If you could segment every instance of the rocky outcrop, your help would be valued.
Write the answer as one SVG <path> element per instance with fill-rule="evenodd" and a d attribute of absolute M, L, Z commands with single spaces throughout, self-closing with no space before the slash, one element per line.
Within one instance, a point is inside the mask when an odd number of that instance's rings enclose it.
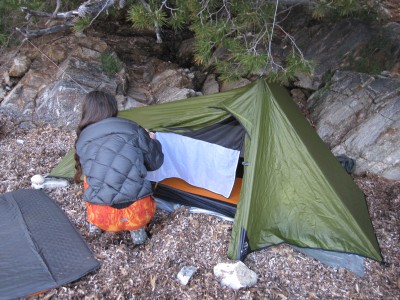
<path fill-rule="evenodd" d="M 400 180 L 400 81 L 391 78 L 375 77 L 360 73 L 337 71 L 327 87 L 313 94 L 308 100 L 308 107 L 311 112 L 311 117 L 315 123 L 318 134 L 328 145 L 336 155 L 344 154 L 355 159 L 357 164 L 355 172 L 359 173 L 368 171 L 392 180 Z"/>
<path fill-rule="evenodd" d="M 196 96 L 202 93 L 193 91 L 193 82 L 194 74 L 187 69 L 182 69 L 176 64 L 158 59 L 157 55 L 162 56 L 162 49 L 155 45 L 154 39 L 147 37 L 128 37 L 110 36 L 105 40 L 96 34 L 88 35 L 81 34 L 64 37 L 62 43 L 47 44 L 42 46 L 40 50 L 33 55 L 31 48 L 24 49 L 26 53 L 30 53 L 31 58 L 24 54 L 17 56 L 9 69 L 5 73 L 3 96 L 0 106 L 3 110 L 8 110 L 17 116 L 22 127 L 28 128 L 46 123 L 54 126 L 75 129 L 80 117 L 80 103 L 85 94 L 94 89 L 106 91 L 116 96 L 120 110 L 151 104 L 164 102 Z M 110 74 L 104 68 L 103 55 L 111 56 L 120 62 L 124 59 L 119 72 Z"/>
<path fill-rule="evenodd" d="M 32 49 L 28 48 L 22 49 L 27 53 L 31 53 L 31 60 L 27 59 L 25 54 L 15 58 L 8 75 L 15 78 L 14 65 L 24 65 L 25 72 L 19 72 L 20 80 L 4 98 L 1 104 L 1 108 L 11 110 L 18 115 L 22 126 L 29 127 L 46 123 L 56 126 L 61 126 L 72 129 L 76 127 L 79 117 L 80 102 L 85 93 L 94 89 L 100 89 L 115 94 L 124 92 L 120 88 L 125 82 L 125 75 L 123 69 L 119 76 L 108 76 L 101 68 L 101 53 L 108 53 L 110 49 L 107 44 L 96 38 L 85 36 L 75 36 L 71 35 L 63 39 L 62 43 L 44 44 L 32 57 Z M 26 64 L 31 61 L 30 66 Z"/>
<path fill-rule="evenodd" d="M 360 23 L 356 24 L 349 21 L 344 21 L 334 24 L 331 28 L 321 25 L 315 25 L 298 31 L 295 35 L 296 42 L 300 49 L 304 49 L 305 58 L 313 60 L 315 64 L 314 72 L 309 80 L 307 75 L 305 78 L 300 77 L 300 79 L 296 84 L 297 86 L 308 89 L 317 90 L 321 87 L 324 82 L 324 76 L 328 73 L 339 68 L 342 60 L 346 54 L 353 51 L 368 41 L 371 37 L 370 31 L 364 24 Z"/>
<path fill-rule="evenodd" d="M 4 74 L 0 94 L 0 110 L 5 110 L 19 120 L 20 126 L 28 128 L 45 124 L 74 130 L 80 117 L 80 102 L 86 92 L 95 89 L 105 90 L 116 96 L 120 110 L 220 92 L 243 86 L 251 82 L 253 77 L 244 78 L 232 83 L 221 82 L 216 73 L 181 67 L 176 63 L 164 59 L 164 49 L 151 36 L 118 35 L 106 35 L 93 32 L 86 34 L 73 35 L 51 40 L 39 47 L 40 51 L 26 44 L 17 55 L 6 57 L 10 64 L 0 63 L 0 73 Z M 361 57 L 360 50 L 372 38 L 369 28 L 359 22 L 357 26 L 344 20 L 332 26 L 312 25 L 301 29 L 297 35 L 297 41 L 308 57 L 317 63 L 313 76 L 300 76 L 291 92 L 295 102 L 315 126 L 319 135 L 336 155 L 344 154 L 355 159 L 357 164 L 356 173 L 371 172 L 393 180 L 400 180 L 400 145 L 399 106 L 400 83 L 398 75 L 400 70 L 400 38 L 394 34 L 390 35 L 391 45 L 388 59 L 394 66 L 377 76 L 339 70 L 348 66 L 348 52 L 356 53 L 354 57 Z M 102 58 L 106 54 L 121 61 L 121 70 L 110 74 L 104 68 Z M 188 63 L 191 58 L 190 52 L 193 40 L 184 41 L 175 56 L 183 63 Z M 400 32 L 400 24 L 392 23 L 387 26 L 392 33 Z M 303 24 L 307 20 L 297 20 Z"/>
<path fill-rule="evenodd" d="M 193 84 L 194 73 L 185 68 L 181 68 L 177 63 L 163 60 L 165 51 L 164 44 L 157 44 L 154 37 L 145 35 L 141 36 L 111 35 L 103 35 L 97 34 L 114 49 L 120 59 L 125 63 L 128 80 L 127 96 L 135 101 L 145 104 L 152 104 L 187 98 L 196 95 Z M 188 63 L 191 59 L 191 52 L 193 41 L 189 39 L 182 42 L 180 49 L 176 55 L 179 62 L 183 65 Z"/>
<path fill-rule="evenodd" d="M 323 86 L 326 80 L 337 70 L 356 70 L 362 72 L 368 71 L 378 74 L 388 74 L 395 78 L 400 78 L 398 70 L 400 62 L 400 42 L 399 38 L 400 24 L 394 23 L 390 23 L 385 26 L 378 28 L 359 22 L 346 20 L 330 25 L 319 24 L 310 26 L 305 26 L 294 34 L 297 45 L 302 49 L 305 58 L 313 61 L 315 65 L 314 70 L 311 76 L 302 74 L 298 74 L 298 79 L 295 85 L 302 88 L 313 90 L 317 90 Z"/>

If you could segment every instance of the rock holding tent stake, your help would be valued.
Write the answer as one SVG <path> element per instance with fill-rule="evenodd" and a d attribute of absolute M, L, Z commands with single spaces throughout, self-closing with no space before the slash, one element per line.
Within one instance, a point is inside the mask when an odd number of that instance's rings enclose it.
<path fill-rule="evenodd" d="M 39 174 L 37 174 L 31 177 L 31 186 L 35 189 L 41 189 L 43 185 L 44 181 L 45 183 L 45 178 L 41 175 Z"/>

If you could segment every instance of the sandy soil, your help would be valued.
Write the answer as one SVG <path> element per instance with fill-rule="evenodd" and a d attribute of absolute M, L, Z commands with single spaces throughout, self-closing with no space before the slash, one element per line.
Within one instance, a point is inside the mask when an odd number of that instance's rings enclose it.
<path fill-rule="evenodd" d="M 365 264 L 366 274 L 361 278 L 348 271 L 329 267 L 298 252 L 286 245 L 270 248 L 250 254 L 244 263 L 259 276 L 258 282 L 255 286 L 235 291 L 221 285 L 213 273 L 213 267 L 219 263 L 229 261 L 226 255 L 231 229 L 231 223 L 208 215 L 192 214 L 186 209 L 180 209 L 172 213 L 158 210 L 154 219 L 149 226 L 151 237 L 144 245 L 133 246 L 127 233 L 105 233 L 98 238 L 90 237 L 87 232 L 81 186 L 73 184 L 66 188 L 46 191 L 62 208 L 86 241 L 101 264 L 98 270 L 76 281 L 34 297 L 34 299 L 400 299 L 400 182 L 392 182 L 367 174 L 354 177 L 355 182 L 365 194 L 372 220 L 383 255 L 388 264 L 384 266 L 377 262 L 367 259 Z M 29 130 L 18 129 L 10 117 L 0 114 L 0 193 L 26 188 L 30 188 L 30 178 L 35 174 L 47 174 L 59 162 L 73 144 L 75 133 L 49 127 Z M 197 267 L 197 271 L 186 287 L 175 278 L 182 266 L 192 265 Z"/>

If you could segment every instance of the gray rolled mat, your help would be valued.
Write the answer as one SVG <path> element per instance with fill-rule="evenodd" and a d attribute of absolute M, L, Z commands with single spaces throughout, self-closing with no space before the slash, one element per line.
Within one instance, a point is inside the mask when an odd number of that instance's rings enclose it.
<path fill-rule="evenodd" d="M 0 299 L 13 299 L 66 284 L 78 279 L 88 273 L 97 269 L 100 265 L 86 243 L 59 206 L 46 194 L 42 190 L 26 189 L 15 191 L 0 195 Z"/>

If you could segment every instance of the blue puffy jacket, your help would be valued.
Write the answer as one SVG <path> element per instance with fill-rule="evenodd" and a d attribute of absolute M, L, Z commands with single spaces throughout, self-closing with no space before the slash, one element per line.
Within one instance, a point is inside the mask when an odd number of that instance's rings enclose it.
<path fill-rule="evenodd" d="M 82 169 L 89 187 L 84 194 L 86 201 L 94 204 L 111 205 L 109 206 L 131 203 L 152 194 L 152 190 L 151 183 L 145 179 L 148 170 L 150 171 L 158 169 L 162 165 L 164 158 L 161 145 L 158 141 L 150 138 L 148 132 L 143 128 L 134 122 L 120 118 L 109 118 L 87 126 L 80 134 L 76 147 L 76 151 L 79 156 Z"/>

